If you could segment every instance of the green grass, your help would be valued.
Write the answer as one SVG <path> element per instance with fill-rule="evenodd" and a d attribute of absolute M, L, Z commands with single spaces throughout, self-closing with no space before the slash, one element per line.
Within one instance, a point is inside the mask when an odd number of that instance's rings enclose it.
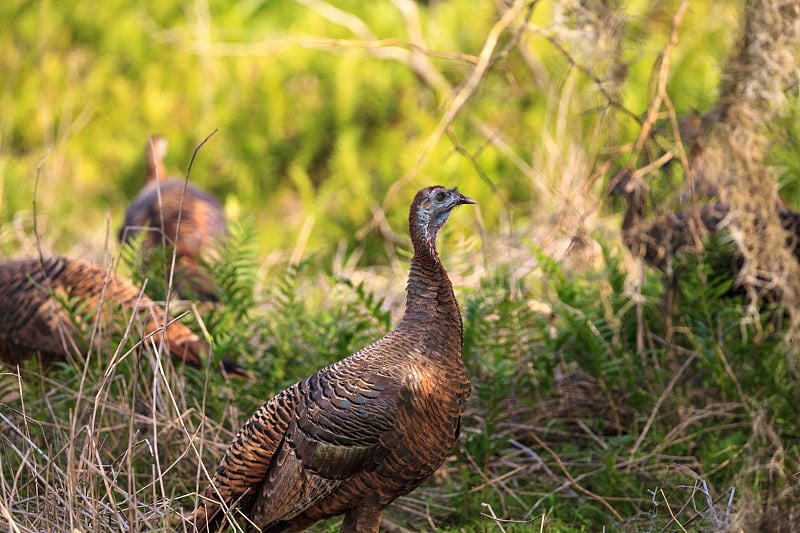
<path fill-rule="evenodd" d="M 785 356 L 780 335 L 759 336 L 756 331 L 770 329 L 768 319 L 748 325 L 740 301 L 697 281 L 684 285 L 679 339 L 664 345 L 663 316 L 658 310 L 662 287 L 651 278 L 642 287 L 644 329 L 649 348 L 644 354 L 635 351 L 636 314 L 616 252 L 607 252 L 605 270 L 568 278 L 555 263 L 549 265 L 548 297 L 529 275 L 509 286 L 507 269 L 487 276 L 477 292 L 456 288 L 465 316 L 465 354 L 473 384 L 460 441 L 447 463 L 421 488 L 400 499 L 386 511 L 386 524 L 418 531 L 436 527 L 444 531 L 512 531 L 681 530 L 714 531 L 767 496 L 791 486 L 791 473 L 800 467 L 800 449 L 795 445 L 800 429 L 793 406 L 797 386 L 785 373 Z M 208 330 L 215 324 L 224 333 L 214 336 L 215 360 L 223 350 L 238 357 L 258 377 L 254 382 L 226 381 L 215 372 L 178 367 L 167 357 L 157 366 L 154 345 L 135 347 L 124 339 L 122 354 L 134 349 L 109 373 L 100 349 L 88 363 L 63 363 L 43 370 L 33 361 L 18 374 L 8 367 L 2 377 L 3 430 L 0 434 L 3 502 L 19 530 L 55 529 L 156 531 L 180 525 L 176 514 L 190 510 L 233 435 L 254 410 L 275 392 L 327 363 L 351 353 L 388 330 L 392 319 L 381 298 L 360 284 L 333 278 L 305 263 L 284 272 L 273 285 L 258 288 L 252 273 L 228 269 L 219 281 L 223 291 L 252 292 L 253 307 L 220 306 L 202 310 L 199 316 Z M 223 263 L 234 264 L 251 237 L 246 231 L 224 249 Z M 444 261 L 455 276 L 468 265 L 450 264 L 444 251 Z M 704 262 L 690 261 L 690 273 L 709 266 Z M 552 315 L 531 304 L 546 299 Z M 403 279 L 395 279 L 395 291 L 402 291 Z M 337 527 L 336 519 L 317 530 Z"/>

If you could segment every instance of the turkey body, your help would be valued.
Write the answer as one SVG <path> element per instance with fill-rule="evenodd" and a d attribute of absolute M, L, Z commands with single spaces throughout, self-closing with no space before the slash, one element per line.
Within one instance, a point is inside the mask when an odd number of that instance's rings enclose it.
<path fill-rule="evenodd" d="M 171 251 L 175 246 L 177 275 L 176 289 L 184 297 L 196 296 L 206 300 L 218 300 L 218 290 L 201 266 L 202 255 L 215 258 L 213 243 L 227 236 L 227 222 L 221 205 L 213 195 L 198 187 L 181 179 L 167 179 L 164 172 L 163 158 L 166 153 L 166 140 L 154 135 L 149 141 L 146 152 L 149 170 L 147 183 L 127 209 L 124 222 L 119 232 L 119 241 L 128 242 L 140 231 L 147 231 L 143 243 L 146 263 L 153 251 L 167 246 L 166 250 Z"/>
<path fill-rule="evenodd" d="M 191 519 L 199 532 L 218 527 L 228 509 L 237 507 L 253 525 L 263 531 L 302 531 L 323 518 L 344 514 L 343 532 L 377 532 L 383 509 L 400 496 L 413 490 L 442 464 L 458 438 L 462 413 L 471 388 L 462 355 L 463 331 L 460 312 L 450 282 L 436 251 L 436 235 L 455 206 L 475 202 L 455 190 L 436 186 L 419 191 L 410 208 L 409 225 L 414 251 L 407 288 L 406 310 L 398 328 L 362 350 L 319 371 L 273 397 L 254 414 L 235 437 Z"/>
<path fill-rule="evenodd" d="M 615 178 L 616 182 L 612 190 L 612 194 L 624 197 L 627 205 L 622 225 L 623 241 L 634 256 L 643 260 L 650 266 L 663 272 L 671 271 L 670 264 L 678 251 L 689 249 L 700 249 L 702 239 L 723 229 L 730 214 L 730 207 L 721 200 L 691 207 L 661 217 L 649 219 L 645 217 L 646 189 L 640 178 L 632 178 L 632 171 L 626 170 L 619 173 Z"/>
<path fill-rule="evenodd" d="M 156 343 L 160 341 L 163 331 L 166 351 L 192 366 L 200 368 L 203 354 L 210 353 L 208 344 L 180 322 L 172 322 L 163 330 L 164 310 L 145 295 L 130 281 L 98 265 L 83 260 L 53 257 L 42 261 L 37 259 L 17 260 L 0 264 L 0 359 L 15 364 L 38 353 L 47 361 L 62 360 L 71 355 L 85 355 L 86 351 L 78 337 L 89 333 L 78 328 L 71 318 L 71 314 L 81 316 L 80 322 L 90 329 L 98 312 L 102 321 L 112 314 L 121 312 L 126 320 L 134 313 L 139 315 L 144 336 L 152 336 Z M 240 369 L 232 360 L 223 361 L 224 371 L 236 374 Z"/>

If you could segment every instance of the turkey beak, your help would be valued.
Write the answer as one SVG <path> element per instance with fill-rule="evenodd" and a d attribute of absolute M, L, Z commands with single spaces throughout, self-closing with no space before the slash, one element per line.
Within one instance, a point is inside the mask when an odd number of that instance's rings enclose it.
<path fill-rule="evenodd" d="M 476 204 L 477 202 L 473 199 L 461 193 L 457 192 L 456 194 L 456 198 L 454 200 L 454 205 L 471 204 Z"/>
<path fill-rule="evenodd" d="M 224 356 L 221 363 L 222 374 L 228 378 L 234 377 L 246 380 L 253 380 L 254 376 L 240 365 L 227 356 Z"/>

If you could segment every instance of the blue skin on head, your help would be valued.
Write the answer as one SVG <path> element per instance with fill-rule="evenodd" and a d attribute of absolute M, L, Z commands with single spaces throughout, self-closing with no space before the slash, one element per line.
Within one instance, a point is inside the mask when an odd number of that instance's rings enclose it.
<path fill-rule="evenodd" d="M 431 190 L 428 195 L 421 203 L 417 215 L 419 227 L 427 242 L 431 256 L 438 262 L 438 253 L 436 249 L 436 239 L 439 231 L 447 221 L 453 208 L 464 203 L 474 203 L 474 201 L 458 192 L 456 188 L 448 189 L 441 187 L 436 187 Z M 435 218 L 431 221 L 432 214 Z"/>

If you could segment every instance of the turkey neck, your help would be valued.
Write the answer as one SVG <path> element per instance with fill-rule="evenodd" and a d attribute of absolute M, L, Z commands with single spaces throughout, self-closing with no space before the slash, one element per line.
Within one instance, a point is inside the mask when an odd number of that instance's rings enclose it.
<path fill-rule="evenodd" d="M 460 356 L 463 339 L 463 328 L 459 308 L 453 292 L 452 285 L 445 270 L 437 258 L 433 257 L 426 247 L 416 247 L 415 253 L 411 261 L 410 270 L 407 286 L 407 297 L 405 313 L 398 327 L 399 330 L 404 330 L 431 343 L 431 353 L 448 354 L 456 353 Z"/>
<path fill-rule="evenodd" d="M 636 184 L 633 190 L 626 193 L 625 198 L 627 206 L 624 216 L 622 227 L 623 230 L 633 229 L 641 220 L 644 216 L 644 206 L 645 202 L 644 193 L 638 184 Z"/>

